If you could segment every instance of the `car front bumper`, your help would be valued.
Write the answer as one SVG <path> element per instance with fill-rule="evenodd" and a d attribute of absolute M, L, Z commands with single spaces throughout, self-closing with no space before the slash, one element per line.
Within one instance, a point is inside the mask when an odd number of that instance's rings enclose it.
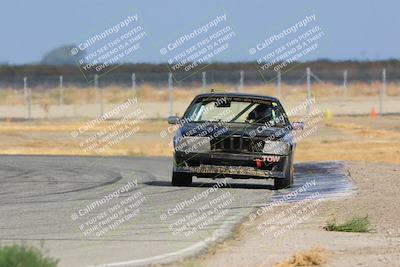
<path fill-rule="evenodd" d="M 244 154 L 236 154 L 220 152 L 202 153 L 190 153 L 186 154 L 182 152 L 175 152 L 174 156 L 175 160 L 174 167 L 174 172 L 190 173 L 194 176 L 200 177 L 215 178 L 227 177 L 244 179 L 242 178 L 285 178 L 285 173 L 287 168 L 290 168 L 289 155 L 281 156 L 276 155 Z M 268 162 L 267 160 L 270 156 L 274 158 L 274 162 Z M 258 166 L 256 162 L 257 160 L 261 161 Z M 264 162 L 263 159 L 267 159 Z"/>

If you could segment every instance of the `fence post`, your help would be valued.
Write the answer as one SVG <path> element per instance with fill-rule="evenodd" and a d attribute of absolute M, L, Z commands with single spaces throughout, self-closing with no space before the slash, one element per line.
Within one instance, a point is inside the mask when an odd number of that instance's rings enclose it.
<path fill-rule="evenodd" d="M 28 93 L 27 88 L 27 77 L 25 77 L 23 78 L 24 86 L 24 94 L 25 102 L 27 102 Z"/>
<path fill-rule="evenodd" d="M 383 113 L 383 103 L 384 97 L 386 93 L 386 69 L 383 69 L 382 72 L 382 85 L 380 90 L 379 105 L 379 115 L 382 115 Z"/>
<path fill-rule="evenodd" d="M 202 72 L 202 87 L 201 92 L 204 93 L 206 86 L 206 72 Z"/>
<path fill-rule="evenodd" d="M 32 107 L 32 93 L 31 89 L 27 89 L 28 97 L 27 101 L 28 103 L 28 120 L 31 121 L 32 117 L 31 111 Z"/>
<path fill-rule="evenodd" d="M 100 101 L 97 99 L 99 98 L 98 89 L 98 76 L 96 73 L 94 76 L 94 84 L 96 99 L 96 101 Z"/>
<path fill-rule="evenodd" d="M 281 73 L 279 69 L 277 72 L 277 95 L 279 99 L 281 96 Z"/>
<path fill-rule="evenodd" d="M 173 112 L 173 94 L 172 77 L 172 73 L 169 73 L 168 78 L 169 97 L 169 116 L 172 116 Z"/>
<path fill-rule="evenodd" d="M 28 89 L 28 83 L 26 75 L 23 79 L 24 83 L 24 94 L 25 102 L 27 106 L 27 119 L 30 121 L 32 117 L 31 116 L 32 98 L 32 94 L 31 89 Z"/>
<path fill-rule="evenodd" d="M 309 67 L 308 66 L 306 70 L 307 78 L 307 100 L 308 102 L 311 98 L 311 79 L 310 81 L 311 72 Z M 310 105 L 307 105 L 307 114 L 311 113 L 310 112 Z"/>
<path fill-rule="evenodd" d="M 132 73 L 131 79 L 132 81 L 132 92 L 133 98 L 136 94 L 136 77 L 135 73 Z"/>
<path fill-rule="evenodd" d="M 347 95 L 347 73 L 348 75 L 347 70 L 344 70 L 343 75 L 343 82 L 344 96 L 346 99 Z"/>
<path fill-rule="evenodd" d="M 63 105 L 63 101 L 64 103 L 63 98 L 63 77 L 61 74 L 59 77 L 59 102 L 60 105 Z"/>
<path fill-rule="evenodd" d="M 99 75 L 95 74 L 94 79 L 94 84 L 96 92 L 96 95 L 99 90 L 99 99 L 98 99 L 100 106 L 100 115 L 101 117 L 104 113 L 103 98 L 103 89 L 101 88 L 99 88 L 98 81 L 98 76 Z"/>
<path fill-rule="evenodd" d="M 238 91 L 239 92 L 243 90 L 244 76 L 244 72 L 242 71 L 240 71 L 240 79 Z"/>
<path fill-rule="evenodd" d="M 383 95 L 385 98 L 386 94 L 386 83 L 387 85 L 386 76 L 386 69 L 383 69 L 382 73 L 383 77 L 382 76 L 383 80 Z"/>

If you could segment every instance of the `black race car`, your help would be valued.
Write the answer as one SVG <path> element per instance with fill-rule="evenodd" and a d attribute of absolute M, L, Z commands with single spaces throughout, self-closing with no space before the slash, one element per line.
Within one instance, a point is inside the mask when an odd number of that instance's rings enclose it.
<path fill-rule="evenodd" d="M 174 160 L 172 182 L 173 186 L 184 186 L 192 184 L 192 177 L 203 178 L 221 178 L 226 177 L 243 179 L 250 178 L 262 179 L 274 178 L 274 188 L 279 189 L 292 186 L 293 180 L 293 167 L 294 153 L 296 145 L 292 134 L 294 130 L 303 129 L 303 122 L 290 123 L 284 110 L 278 99 L 266 96 L 234 93 L 208 93 L 196 96 L 185 112 L 182 118 L 174 116 L 168 118 L 169 124 L 176 124 L 176 134 L 173 139 L 174 151 Z"/>

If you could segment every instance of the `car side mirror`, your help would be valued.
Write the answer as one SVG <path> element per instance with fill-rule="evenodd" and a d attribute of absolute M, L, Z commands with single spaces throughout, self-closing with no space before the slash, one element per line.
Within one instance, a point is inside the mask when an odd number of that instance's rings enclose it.
<path fill-rule="evenodd" d="M 304 128 L 304 122 L 293 122 L 292 125 L 292 129 L 295 130 L 303 130 Z"/>
<path fill-rule="evenodd" d="M 168 119 L 168 123 L 171 124 L 177 124 L 179 122 L 180 118 L 177 116 L 169 116 Z"/>

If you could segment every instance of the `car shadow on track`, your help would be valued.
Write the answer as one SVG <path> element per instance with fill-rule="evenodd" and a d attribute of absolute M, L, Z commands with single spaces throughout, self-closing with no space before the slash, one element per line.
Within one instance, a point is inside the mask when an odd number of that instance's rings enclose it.
<path fill-rule="evenodd" d="M 274 190 L 273 185 L 269 184 L 244 183 L 231 183 L 229 180 L 226 185 L 218 186 L 221 188 L 243 189 L 251 189 Z M 217 185 L 217 181 L 213 182 L 193 182 L 191 185 L 182 187 L 181 188 L 208 188 Z M 170 181 L 147 181 L 149 182 L 144 182 L 144 184 L 151 186 L 173 187 Z M 176 188 L 180 188 L 178 187 L 174 186 Z"/>
<path fill-rule="evenodd" d="M 288 193 L 304 185 L 308 182 L 315 180 L 318 184 L 317 188 L 309 189 L 309 191 L 315 190 L 322 191 L 342 190 L 340 187 L 347 186 L 348 182 L 346 178 L 346 174 L 343 162 L 332 161 L 328 162 L 317 162 L 295 163 L 294 184 L 290 189 L 285 189 L 279 192 Z M 247 189 L 274 190 L 272 183 L 270 184 L 266 184 L 264 179 L 257 180 L 255 179 L 232 179 L 228 178 L 226 186 L 222 186 L 222 188 Z M 191 185 L 186 187 L 193 188 L 198 187 L 202 188 L 215 186 L 218 180 L 214 180 L 205 178 L 195 179 Z M 172 187 L 171 181 L 166 180 L 160 181 L 152 181 L 144 182 L 144 184 L 152 186 L 159 186 Z M 203 180 L 205 182 L 199 182 L 199 180 Z M 222 177 L 218 179 L 224 179 Z"/>

